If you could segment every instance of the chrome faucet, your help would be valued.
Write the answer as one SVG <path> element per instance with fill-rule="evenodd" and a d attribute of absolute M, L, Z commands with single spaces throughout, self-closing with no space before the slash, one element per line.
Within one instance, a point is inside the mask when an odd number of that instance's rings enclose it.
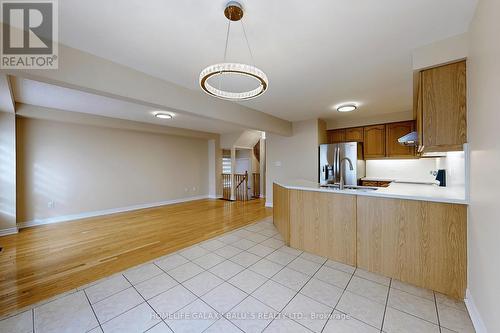
<path fill-rule="evenodd" d="M 352 162 L 348 157 L 345 157 L 341 159 L 339 163 L 340 173 L 340 180 L 339 189 L 342 190 L 344 189 L 344 185 L 343 168 L 343 162 L 347 160 L 348 161 L 350 170 L 354 170 Z"/>

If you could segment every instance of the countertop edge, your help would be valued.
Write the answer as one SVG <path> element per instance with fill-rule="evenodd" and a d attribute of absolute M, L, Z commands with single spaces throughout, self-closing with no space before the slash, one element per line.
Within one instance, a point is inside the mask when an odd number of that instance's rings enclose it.
<path fill-rule="evenodd" d="M 317 192 L 321 192 L 337 194 L 348 195 L 354 195 L 374 197 L 391 198 L 396 199 L 433 202 L 446 203 L 468 205 L 469 203 L 466 199 L 444 198 L 429 197 L 423 196 L 411 196 L 398 194 L 384 193 L 374 191 L 370 192 L 355 192 L 348 190 L 335 190 L 320 188 L 314 188 L 302 186 L 297 186 L 285 185 L 278 181 L 274 181 L 273 183 L 287 189 Z"/>

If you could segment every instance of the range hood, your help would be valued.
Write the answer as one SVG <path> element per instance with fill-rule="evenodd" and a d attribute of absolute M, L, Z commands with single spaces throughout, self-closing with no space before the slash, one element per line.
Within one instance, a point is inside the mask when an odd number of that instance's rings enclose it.
<path fill-rule="evenodd" d="M 412 132 L 407 134 L 399 138 L 398 141 L 401 145 L 408 146 L 416 146 L 418 141 L 418 133 L 415 131 Z"/>

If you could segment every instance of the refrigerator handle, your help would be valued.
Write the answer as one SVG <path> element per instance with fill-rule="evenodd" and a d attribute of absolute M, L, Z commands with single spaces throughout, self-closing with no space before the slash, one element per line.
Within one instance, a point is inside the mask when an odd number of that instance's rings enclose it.
<path fill-rule="evenodd" d="M 334 163 L 335 173 L 335 177 L 334 182 L 336 183 L 340 175 L 339 174 L 340 170 L 339 165 L 340 151 L 340 147 L 337 145 L 335 148 L 335 156 Z"/>

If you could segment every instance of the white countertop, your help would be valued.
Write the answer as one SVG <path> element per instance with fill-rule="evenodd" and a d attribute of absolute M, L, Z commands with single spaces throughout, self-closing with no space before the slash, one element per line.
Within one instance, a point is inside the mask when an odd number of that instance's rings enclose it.
<path fill-rule="evenodd" d="M 464 204 L 468 204 L 465 194 L 465 189 L 461 187 L 457 188 L 447 187 L 440 187 L 436 185 L 392 182 L 389 187 L 379 188 L 376 190 L 364 191 L 344 189 L 344 190 L 325 188 L 320 187 L 318 183 L 305 180 L 291 180 L 289 181 L 275 181 L 275 183 L 283 187 L 290 189 L 335 193 L 368 196 L 394 198 L 410 200 L 414 200 L 438 202 Z"/>

